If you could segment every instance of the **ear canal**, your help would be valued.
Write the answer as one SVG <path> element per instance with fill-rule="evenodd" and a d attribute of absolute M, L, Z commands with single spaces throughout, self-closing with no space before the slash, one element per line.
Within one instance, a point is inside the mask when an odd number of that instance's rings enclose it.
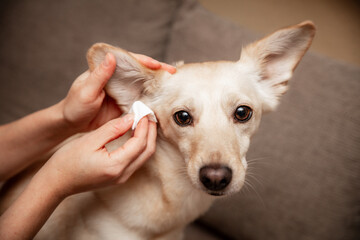
<path fill-rule="evenodd" d="M 90 71 L 92 71 L 104 60 L 107 53 L 112 53 L 115 57 L 117 66 L 113 75 L 105 87 L 105 90 L 109 96 L 115 99 L 118 105 L 124 112 L 128 112 L 133 102 L 134 102 L 140 98 L 144 90 L 144 84 L 148 81 L 154 79 L 154 72 L 146 68 L 129 53 L 122 49 L 103 43 L 96 43 L 88 50 L 87 59 Z"/>
<path fill-rule="evenodd" d="M 264 110 L 266 111 L 275 109 L 278 104 L 278 98 L 287 91 L 288 87 L 287 84 L 293 74 L 293 72 L 300 61 L 310 46 L 315 33 L 315 25 L 310 21 L 306 21 L 296 25 L 281 29 L 266 37 L 256 42 L 249 45 L 243 49 L 239 63 L 244 63 L 252 66 L 260 77 L 258 82 L 264 98 Z"/>

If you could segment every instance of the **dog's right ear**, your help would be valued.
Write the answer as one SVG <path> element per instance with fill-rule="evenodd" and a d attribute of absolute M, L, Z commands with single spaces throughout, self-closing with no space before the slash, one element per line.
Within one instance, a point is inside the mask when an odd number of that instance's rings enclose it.
<path fill-rule="evenodd" d="M 104 43 L 96 43 L 88 50 L 87 59 L 90 71 L 92 71 L 104 60 L 107 53 L 111 53 L 115 56 L 117 65 L 113 75 L 105 87 L 107 94 L 116 100 L 117 103 L 123 112 L 128 112 L 133 102 L 139 99 L 143 93 L 145 88 L 145 82 L 155 79 L 155 75 L 153 71 L 145 67 L 127 51 Z"/>

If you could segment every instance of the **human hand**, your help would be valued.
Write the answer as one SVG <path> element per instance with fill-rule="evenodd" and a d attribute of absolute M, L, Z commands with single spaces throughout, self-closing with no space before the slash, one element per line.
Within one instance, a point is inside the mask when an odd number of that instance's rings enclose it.
<path fill-rule="evenodd" d="M 116 66 L 116 59 L 112 54 L 108 53 L 102 63 L 91 72 L 87 71 L 79 76 L 72 85 L 65 99 L 61 103 L 60 102 L 64 118 L 71 128 L 73 128 L 77 131 L 87 131 L 95 129 L 112 119 L 120 116 L 121 112 L 116 103 L 113 99 L 106 95 L 103 88 L 111 77 L 115 70 Z M 159 62 L 147 56 L 139 54 L 130 53 L 145 66 L 151 69 L 156 70 L 162 69 L 172 74 L 176 72 L 176 68 L 167 64 Z"/>
<path fill-rule="evenodd" d="M 104 145 L 124 134 L 131 128 L 133 121 L 133 115 L 127 115 L 124 117 L 115 119 L 108 122 L 98 129 L 70 142 L 58 150 L 47 162 L 40 170 L 38 174 L 49 183 L 56 193 L 64 197 L 77 193 L 90 190 L 101 187 L 124 182 L 154 153 L 156 144 L 156 123 L 149 121 L 146 117 L 141 120 L 135 131 L 133 136 L 122 146 L 112 152 L 108 152 Z"/>
<path fill-rule="evenodd" d="M 165 63 L 160 62 L 152 58 L 145 55 L 133 53 L 131 51 L 130 54 L 143 64 L 145 66 L 150 69 L 157 70 L 161 69 L 166 71 L 172 74 L 176 73 L 176 69 L 175 67 Z"/>

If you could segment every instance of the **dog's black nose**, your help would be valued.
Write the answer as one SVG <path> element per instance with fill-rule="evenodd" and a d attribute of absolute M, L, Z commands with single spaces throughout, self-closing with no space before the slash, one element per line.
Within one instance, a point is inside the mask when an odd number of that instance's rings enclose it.
<path fill-rule="evenodd" d="M 208 189 L 212 191 L 219 191 L 225 189 L 227 185 L 231 182 L 232 176 L 232 171 L 229 167 L 218 165 L 207 165 L 209 166 L 205 166 L 200 169 L 199 176 L 200 180 L 204 186 Z"/>

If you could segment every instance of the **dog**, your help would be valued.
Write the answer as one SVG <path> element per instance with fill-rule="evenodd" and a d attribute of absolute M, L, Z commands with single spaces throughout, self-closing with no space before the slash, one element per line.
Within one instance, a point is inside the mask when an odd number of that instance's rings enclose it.
<path fill-rule="evenodd" d="M 299 24 L 281 29 L 266 37 L 245 47 L 242 51 L 240 59 L 235 62 L 225 61 L 183 64 L 177 65 L 177 73 L 172 75 L 162 70 L 154 71 L 145 67 L 126 51 L 103 43 L 94 44 L 89 50 L 87 56 L 90 71 L 94 70 L 104 59 L 108 51 L 116 57 L 117 66 L 114 74 L 106 86 L 106 93 L 116 101 L 123 112 L 128 112 L 133 102 L 140 100 L 154 111 L 158 120 L 158 134 L 156 151 L 148 161 L 123 184 L 70 196 L 62 202 L 37 235 L 35 239 L 158 239 L 181 239 L 186 225 L 205 213 L 215 199 L 238 192 L 244 184 L 247 167 L 246 154 L 248 150 L 251 137 L 259 127 L 262 114 L 276 109 L 280 97 L 288 90 L 288 82 L 292 76 L 294 70 L 309 47 L 315 34 L 315 28 L 312 22 L 306 21 Z M 130 136 L 124 136 L 106 145 L 110 152 L 124 143 Z"/>

